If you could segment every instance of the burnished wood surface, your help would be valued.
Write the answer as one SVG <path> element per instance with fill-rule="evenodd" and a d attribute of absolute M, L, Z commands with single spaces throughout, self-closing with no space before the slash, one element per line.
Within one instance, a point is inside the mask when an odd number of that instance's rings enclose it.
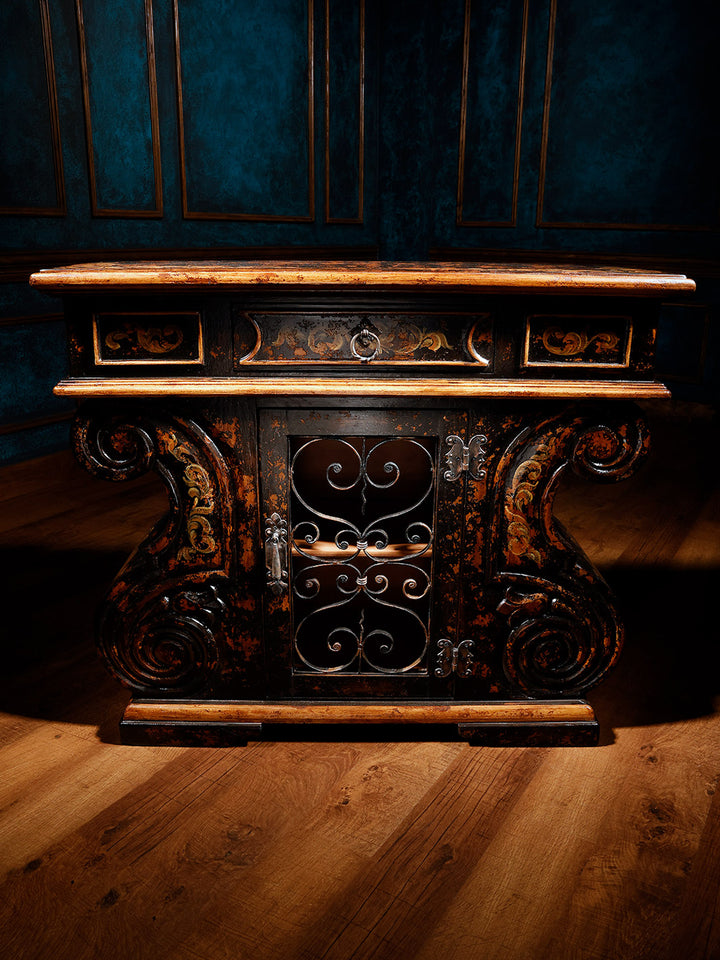
<path fill-rule="evenodd" d="M 540 721 L 594 720 L 591 706 L 583 701 L 567 701 L 532 703 L 525 702 L 457 703 L 368 702 L 364 704 L 335 702 L 257 702 L 253 703 L 231 702 L 178 702 L 170 703 L 141 701 L 130 704 L 125 713 L 125 720 L 135 720 L 229 722 L 290 723 L 436 723 Z"/>
<path fill-rule="evenodd" d="M 247 748 L 223 750 L 119 747 L 116 726 L 128 697 L 102 670 L 90 641 L 93 610 L 114 571 L 156 517 L 166 497 L 152 476 L 120 485 L 98 483 L 64 456 L 4 469 L 0 485 L 5 594 L 0 732 L 0 857 L 3 873 L 0 907 L 0 954 L 5 958 L 212 960 L 219 958 L 418 958 L 424 960 L 715 960 L 720 954 L 720 858 L 718 854 L 720 743 L 716 601 L 720 550 L 720 490 L 713 450 L 717 429 L 707 421 L 653 422 L 654 448 L 646 468 L 619 486 L 571 484 L 557 498 L 557 512 L 611 581 L 626 613 L 628 640 L 617 670 L 590 698 L 600 718 L 604 744 L 595 749 L 479 748 L 441 738 L 416 743 L 407 727 L 393 736 L 383 727 L 323 737 L 299 729 L 295 742 L 252 743 Z"/>
<path fill-rule="evenodd" d="M 389 378 L 355 377 L 339 378 L 289 376 L 281 377 L 204 378 L 186 377 L 178 378 L 167 377 L 98 379 L 82 378 L 63 380 L 54 389 L 55 395 L 84 397 L 215 396 L 288 396 L 348 397 L 359 396 L 396 397 L 434 396 L 438 397 L 517 398 L 627 398 L 665 398 L 671 396 L 669 391 L 662 383 L 650 381 L 635 381 L 514 379 L 468 380 L 435 377 L 431 379 L 397 377 Z"/>
<path fill-rule="evenodd" d="M 331 289 L 418 289 L 530 292 L 661 296 L 674 292 L 693 292 L 695 283 L 684 275 L 615 267 L 587 267 L 537 263 L 448 263 L 251 261 L 216 261 L 125 262 L 82 264 L 39 271 L 30 278 L 31 284 L 48 291 L 66 292 L 105 288 L 159 290 L 175 287 L 183 289 L 221 289 L 247 287 L 262 290 L 308 288 Z"/>

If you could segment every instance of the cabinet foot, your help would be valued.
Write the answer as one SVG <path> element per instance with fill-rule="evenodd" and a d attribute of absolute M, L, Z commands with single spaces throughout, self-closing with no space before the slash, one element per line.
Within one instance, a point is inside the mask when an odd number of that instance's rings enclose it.
<path fill-rule="evenodd" d="M 122 744 L 133 746 L 168 746 L 219 747 L 246 746 L 249 740 L 258 740 L 262 738 L 263 725 L 259 723 L 212 722 L 208 723 L 188 721 L 162 722 L 123 719 L 120 723 L 120 735 Z"/>
<path fill-rule="evenodd" d="M 458 734 L 472 745 L 505 747 L 509 746 L 540 747 L 579 746 L 597 746 L 599 738 L 599 726 L 597 721 L 579 722 L 526 722 L 514 724 L 500 723 L 472 724 L 458 724 Z"/>

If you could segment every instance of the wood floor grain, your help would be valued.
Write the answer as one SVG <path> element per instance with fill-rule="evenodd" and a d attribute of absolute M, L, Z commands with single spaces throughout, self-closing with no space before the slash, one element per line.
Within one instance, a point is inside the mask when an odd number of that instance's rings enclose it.
<path fill-rule="evenodd" d="M 0 539 L 3 559 L 2 654 L 6 668 L 0 690 L 0 959 L 5 960 L 276 960 L 476 960 L 720 960 L 720 676 L 717 598 L 720 591 L 720 485 L 716 463 L 717 427 L 700 410 L 693 419 L 654 418 L 655 451 L 637 478 L 610 487 L 569 480 L 558 498 L 557 512 L 610 579 L 624 610 L 628 637 L 619 668 L 591 698 L 602 724 L 602 746 L 583 749 L 479 748 L 446 739 L 423 741 L 389 729 L 259 743 L 232 749 L 122 747 L 116 726 L 128 697 L 97 662 L 92 643 L 93 610 L 115 570 L 164 509 L 165 495 L 155 478 L 114 485 L 88 478 L 64 453 L 0 471 Z"/>

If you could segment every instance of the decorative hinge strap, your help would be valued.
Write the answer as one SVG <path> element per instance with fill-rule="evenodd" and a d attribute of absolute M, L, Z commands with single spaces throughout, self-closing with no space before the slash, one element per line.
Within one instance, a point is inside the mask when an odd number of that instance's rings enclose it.
<path fill-rule="evenodd" d="M 470 677 L 474 660 L 474 642 L 470 640 L 463 640 L 455 647 L 450 639 L 439 639 L 437 647 L 435 675 L 439 677 L 446 677 L 455 672 L 460 677 Z"/>
<path fill-rule="evenodd" d="M 443 475 L 446 480 L 453 481 L 458 480 L 462 473 L 468 473 L 475 480 L 485 479 L 486 471 L 483 467 L 487 454 L 487 437 L 483 435 L 474 435 L 466 446 L 460 437 L 453 435 L 446 438 L 446 443 L 449 448 L 445 455 L 445 460 L 447 467 Z"/>
<path fill-rule="evenodd" d="M 276 595 L 281 593 L 288 587 L 287 550 L 288 534 L 286 521 L 274 512 L 266 521 L 265 536 L 265 554 L 267 587 Z"/>

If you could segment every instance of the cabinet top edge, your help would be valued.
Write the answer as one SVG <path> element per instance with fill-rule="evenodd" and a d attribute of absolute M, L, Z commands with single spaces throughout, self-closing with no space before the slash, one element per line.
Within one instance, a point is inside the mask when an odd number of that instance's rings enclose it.
<path fill-rule="evenodd" d="M 86 263 L 42 270 L 30 276 L 30 284 L 50 292 L 69 293 L 82 291 L 147 289 L 258 290 L 299 289 L 350 290 L 485 291 L 489 292 L 603 294 L 654 296 L 695 291 L 695 282 L 684 275 L 629 268 L 602 266 L 562 266 L 540 263 L 449 263 L 318 261 L 179 261 L 110 262 Z"/>

